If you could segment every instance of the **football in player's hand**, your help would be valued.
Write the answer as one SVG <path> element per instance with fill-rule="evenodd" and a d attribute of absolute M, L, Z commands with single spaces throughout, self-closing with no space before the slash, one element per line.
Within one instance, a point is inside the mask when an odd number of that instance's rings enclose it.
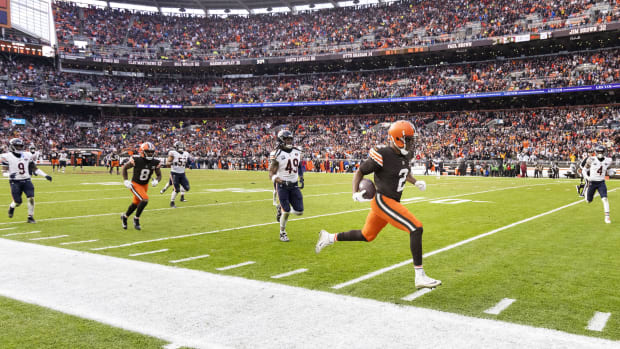
<path fill-rule="evenodd" d="M 374 183 L 370 180 L 366 178 L 362 179 L 359 185 L 359 191 L 363 191 L 364 190 L 366 191 L 363 196 L 366 199 L 370 199 L 374 198 L 376 191 Z"/>

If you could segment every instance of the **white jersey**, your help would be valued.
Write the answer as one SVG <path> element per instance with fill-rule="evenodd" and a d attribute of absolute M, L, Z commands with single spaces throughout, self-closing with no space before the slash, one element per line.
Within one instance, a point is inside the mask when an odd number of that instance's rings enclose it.
<path fill-rule="evenodd" d="M 175 150 L 171 150 L 168 155 L 172 157 L 173 158 L 171 166 L 171 172 L 178 173 L 185 173 L 186 166 L 190 160 L 191 158 L 190 154 L 186 151 L 180 153 Z"/>
<path fill-rule="evenodd" d="M 2 164 L 8 166 L 9 178 L 16 180 L 23 180 L 32 178 L 29 172 L 29 166 L 32 161 L 32 154 L 29 152 L 22 152 L 20 156 L 18 157 L 12 152 L 1 154 L 0 157 Z"/>
<path fill-rule="evenodd" d="M 41 155 L 40 151 L 34 151 L 36 152 L 32 153 L 32 161 L 36 163 L 36 161 L 40 159 Z"/>
<path fill-rule="evenodd" d="M 301 163 L 301 153 L 300 149 L 293 147 L 291 151 L 287 152 L 280 149 L 275 150 L 270 153 L 270 161 L 276 161 L 278 164 L 278 169 L 276 173 L 278 177 L 284 181 L 297 182 L 299 177 L 298 170 Z"/>
<path fill-rule="evenodd" d="M 612 159 L 608 157 L 604 158 L 602 162 L 596 156 L 592 156 L 588 158 L 586 164 L 586 168 L 590 167 L 589 168 L 590 172 L 589 181 L 604 181 L 607 174 L 608 176 L 608 170 L 612 162 Z"/>
<path fill-rule="evenodd" d="M 68 156 L 67 153 L 63 152 L 61 154 L 60 152 L 59 159 L 61 161 L 67 161 Z"/>

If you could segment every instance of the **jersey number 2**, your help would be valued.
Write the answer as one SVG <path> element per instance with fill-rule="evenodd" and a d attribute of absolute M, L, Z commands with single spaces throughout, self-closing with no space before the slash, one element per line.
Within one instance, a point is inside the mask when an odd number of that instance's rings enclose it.
<path fill-rule="evenodd" d="M 409 169 L 401 169 L 399 173 L 399 180 L 397 190 L 397 192 L 402 192 L 404 188 L 407 178 L 408 172 L 409 174 Z"/>

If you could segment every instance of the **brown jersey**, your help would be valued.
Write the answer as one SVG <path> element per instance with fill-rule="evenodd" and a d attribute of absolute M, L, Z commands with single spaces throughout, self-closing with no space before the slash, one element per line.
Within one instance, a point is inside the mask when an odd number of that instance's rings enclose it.
<path fill-rule="evenodd" d="M 132 159 L 134 166 L 133 172 L 132 181 L 141 184 L 148 184 L 149 181 L 156 168 L 160 168 L 160 161 L 156 159 L 148 160 L 146 158 L 139 156 L 134 156 Z"/>
<path fill-rule="evenodd" d="M 385 146 L 380 146 L 370 150 L 368 159 L 363 162 L 360 167 L 362 174 L 366 175 L 374 172 L 374 182 L 378 193 L 395 200 L 400 201 L 407 177 L 410 172 L 410 162 L 412 158 L 411 154 L 407 156 L 395 152 L 391 147 Z"/>

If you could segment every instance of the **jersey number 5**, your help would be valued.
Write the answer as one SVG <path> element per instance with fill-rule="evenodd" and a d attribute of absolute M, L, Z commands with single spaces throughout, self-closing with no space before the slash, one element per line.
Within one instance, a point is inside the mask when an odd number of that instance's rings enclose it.
<path fill-rule="evenodd" d="M 293 171 L 293 173 L 297 173 L 297 170 L 299 163 L 298 159 L 293 159 L 292 164 L 291 166 L 291 160 L 289 159 L 285 168 L 286 172 L 287 170 L 290 175 Z"/>
<path fill-rule="evenodd" d="M 149 180 L 148 179 L 150 174 L 150 170 L 148 169 L 142 169 L 140 173 L 139 179 L 143 181 Z"/>

